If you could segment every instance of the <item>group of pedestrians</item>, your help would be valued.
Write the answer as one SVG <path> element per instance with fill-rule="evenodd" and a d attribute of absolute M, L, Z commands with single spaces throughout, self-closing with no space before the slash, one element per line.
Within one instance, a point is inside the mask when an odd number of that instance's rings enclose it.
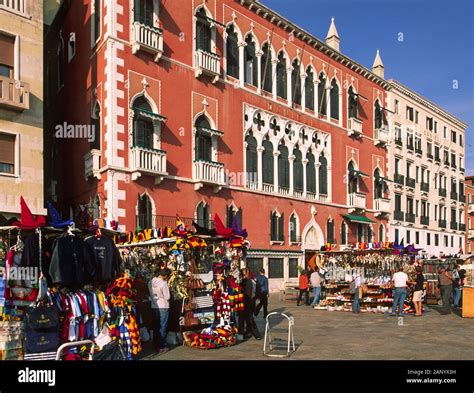
<path fill-rule="evenodd" d="M 305 297 L 305 304 L 308 305 L 315 306 L 319 304 L 321 293 L 321 288 L 324 281 L 324 275 L 320 271 L 318 267 L 316 267 L 315 270 L 308 269 L 301 272 L 299 279 L 299 293 L 297 302 L 297 306 L 299 306 L 303 296 Z M 313 294 L 314 294 L 312 303 L 310 303 L 310 285 L 313 289 Z"/>
<path fill-rule="evenodd" d="M 453 309 L 459 309 L 461 303 L 462 289 L 466 272 L 460 265 L 456 265 L 454 270 L 452 271 L 443 266 L 440 267 L 438 277 L 438 284 L 440 291 L 442 302 L 442 306 L 440 314 L 447 315 L 451 313 Z M 451 307 L 451 298 L 453 298 L 453 304 Z"/>

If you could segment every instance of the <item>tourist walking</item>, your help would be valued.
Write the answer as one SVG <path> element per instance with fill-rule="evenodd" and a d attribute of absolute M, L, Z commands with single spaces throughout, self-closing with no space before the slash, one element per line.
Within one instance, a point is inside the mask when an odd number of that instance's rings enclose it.
<path fill-rule="evenodd" d="M 255 305 L 256 285 L 256 281 L 251 278 L 249 270 L 246 267 L 241 270 L 243 280 L 242 283 L 244 298 L 244 309 L 245 329 L 244 338 L 247 339 L 253 335 L 257 340 L 261 340 L 261 336 L 257 327 L 256 323 L 254 319 Z"/>
<path fill-rule="evenodd" d="M 414 316 L 418 316 L 416 317 L 422 316 L 422 299 L 424 287 L 424 281 L 423 268 L 420 266 L 416 266 L 415 270 L 416 272 L 416 279 L 414 283 L 413 302 L 415 308 L 415 312 Z"/>
<path fill-rule="evenodd" d="M 393 284 L 393 302 L 392 311 L 391 315 L 394 316 L 398 314 L 399 316 L 403 315 L 404 302 L 407 296 L 407 287 L 408 275 L 402 270 L 404 270 L 403 266 L 400 266 L 397 272 L 393 276 L 392 280 Z M 397 310 L 397 305 L 398 307 L 398 313 Z"/>
<path fill-rule="evenodd" d="M 171 272 L 168 268 L 159 270 L 149 283 L 149 289 L 152 306 L 153 330 L 153 346 L 158 352 L 163 353 L 167 351 L 166 344 L 166 339 L 168 331 L 168 325 L 170 294 L 168 283 L 168 280 Z"/>
<path fill-rule="evenodd" d="M 299 295 L 297 301 L 297 306 L 299 306 L 301 299 L 304 293 L 305 299 L 305 304 L 307 305 L 311 304 L 309 302 L 309 286 L 307 274 L 306 270 L 305 270 L 300 273 L 299 282 Z"/>
<path fill-rule="evenodd" d="M 438 283 L 440 290 L 442 301 L 442 307 L 440 313 L 442 315 L 447 315 L 451 313 L 450 299 L 453 289 L 453 282 L 454 280 L 452 272 L 446 270 L 446 268 L 443 264 L 439 269 L 438 279 Z"/>
<path fill-rule="evenodd" d="M 263 306 L 263 317 L 266 318 L 268 314 L 268 309 L 269 287 L 268 279 L 265 275 L 265 271 L 263 268 L 259 272 L 259 274 L 256 278 L 257 283 L 256 298 L 259 302 L 256 307 L 254 315 L 257 316 Z"/>
<path fill-rule="evenodd" d="M 453 282 L 454 300 L 453 309 L 459 309 L 461 300 L 463 286 L 464 284 L 464 280 L 466 271 L 463 268 L 462 270 L 460 265 L 456 265 L 456 267 L 454 271 L 453 272 L 453 276 L 454 280 Z"/>
<path fill-rule="evenodd" d="M 360 308 L 361 286 L 361 276 L 360 272 L 357 272 L 356 276 L 353 282 L 351 283 L 350 288 L 350 292 L 354 294 L 354 297 L 352 305 L 352 312 L 355 313 L 360 313 Z"/>
<path fill-rule="evenodd" d="M 311 306 L 315 306 L 319 303 L 321 291 L 321 286 L 325 278 L 321 275 L 318 267 L 316 267 L 314 272 L 311 274 L 310 279 L 311 286 L 313 287 L 314 297 Z"/>

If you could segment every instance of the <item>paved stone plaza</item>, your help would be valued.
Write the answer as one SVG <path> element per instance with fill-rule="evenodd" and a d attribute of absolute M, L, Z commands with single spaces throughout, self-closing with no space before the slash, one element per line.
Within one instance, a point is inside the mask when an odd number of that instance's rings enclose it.
<path fill-rule="evenodd" d="M 398 319 L 389 315 L 368 313 L 354 314 L 347 312 L 334 312 L 315 310 L 308 306 L 297 307 L 294 301 L 279 301 L 277 294 L 270 297 L 269 311 L 283 312 L 293 316 L 295 320 L 294 332 L 297 350 L 289 359 L 308 360 L 474 360 L 474 319 L 462 319 L 459 314 L 440 315 L 435 307 L 428 307 L 422 319 L 411 316 L 404 317 L 402 326 L 398 326 Z M 260 342 L 253 338 L 232 347 L 206 351 L 180 346 L 173 348 L 167 353 L 159 355 L 145 349 L 143 359 L 148 360 L 251 360 L 274 359 L 263 356 L 263 338 Z M 263 337 L 265 323 L 261 314 L 256 320 Z M 279 333 L 277 337 L 283 337 L 284 333 Z"/>

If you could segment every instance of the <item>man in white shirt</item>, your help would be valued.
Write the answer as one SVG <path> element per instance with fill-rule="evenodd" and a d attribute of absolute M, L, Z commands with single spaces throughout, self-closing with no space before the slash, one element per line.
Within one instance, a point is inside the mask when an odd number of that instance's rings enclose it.
<path fill-rule="evenodd" d="M 153 278 L 149 283 L 149 289 L 152 307 L 153 325 L 153 345 L 158 352 L 162 353 L 167 351 L 166 344 L 167 331 L 168 325 L 169 309 L 170 293 L 168 284 L 168 280 L 171 273 L 169 269 L 164 269 L 159 271 L 158 276 Z"/>
<path fill-rule="evenodd" d="M 317 266 L 316 269 L 311 275 L 310 278 L 311 287 L 312 285 L 314 293 L 314 298 L 312 304 L 311 302 L 311 306 L 316 306 L 319 302 L 321 291 L 321 284 L 323 283 L 324 279 L 321 275 Z"/>
<path fill-rule="evenodd" d="M 398 314 L 400 317 L 403 313 L 404 302 L 407 296 L 407 287 L 408 275 L 402 270 L 404 270 L 403 266 L 400 266 L 398 271 L 394 274 L 392 279 L 393 283 L 393 302 L 392 311 L 391 315 L 393 316 L 397 315 L 397 304 L 399 308 L 398 310 Z"/>

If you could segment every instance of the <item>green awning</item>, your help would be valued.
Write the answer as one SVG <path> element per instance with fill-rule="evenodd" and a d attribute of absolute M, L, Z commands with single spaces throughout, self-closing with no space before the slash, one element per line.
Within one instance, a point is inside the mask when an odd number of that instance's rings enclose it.
<path fill-rule="evenodd" d="M 373 223 L 375 222 L 365 216 L 361 215 L 360 215 L 347 214 L 342 216 L 347 219 L 351 222 L 355 223 L 368 224 Z"/>
<path fill-rule="evenodd" d="M 210 134 L 211 136 L 215 135 L 218 136 L 222 136 L 225 134 L 222 131 L 206 127 L 202 127 L 196 126 L 196 129 L 202 132 L 204 132 Z"/>
<path fill-rule="evenodd" d="M 379 177 L 381 176 L 377 177 L 378 181 L 381 182 L 394 182 L 393 180 L 383 177 Z"/>
<path fill-rule="evenodd" d="M 365 177 L 369 177 L 370 176 L 360 171 L 356 170 L 350 170 L 349 172 L 352 174 L 359 176 Z"/>
<path fill-rule="evenodd" d="M 135 114 L 142 117 L 150 119 L 154 121 L 160 121 L 162 122 L 166 120 L 166 117 L 163 116 L 159 114 L 155 113 L 142 109 L 135 109 Z"/>

